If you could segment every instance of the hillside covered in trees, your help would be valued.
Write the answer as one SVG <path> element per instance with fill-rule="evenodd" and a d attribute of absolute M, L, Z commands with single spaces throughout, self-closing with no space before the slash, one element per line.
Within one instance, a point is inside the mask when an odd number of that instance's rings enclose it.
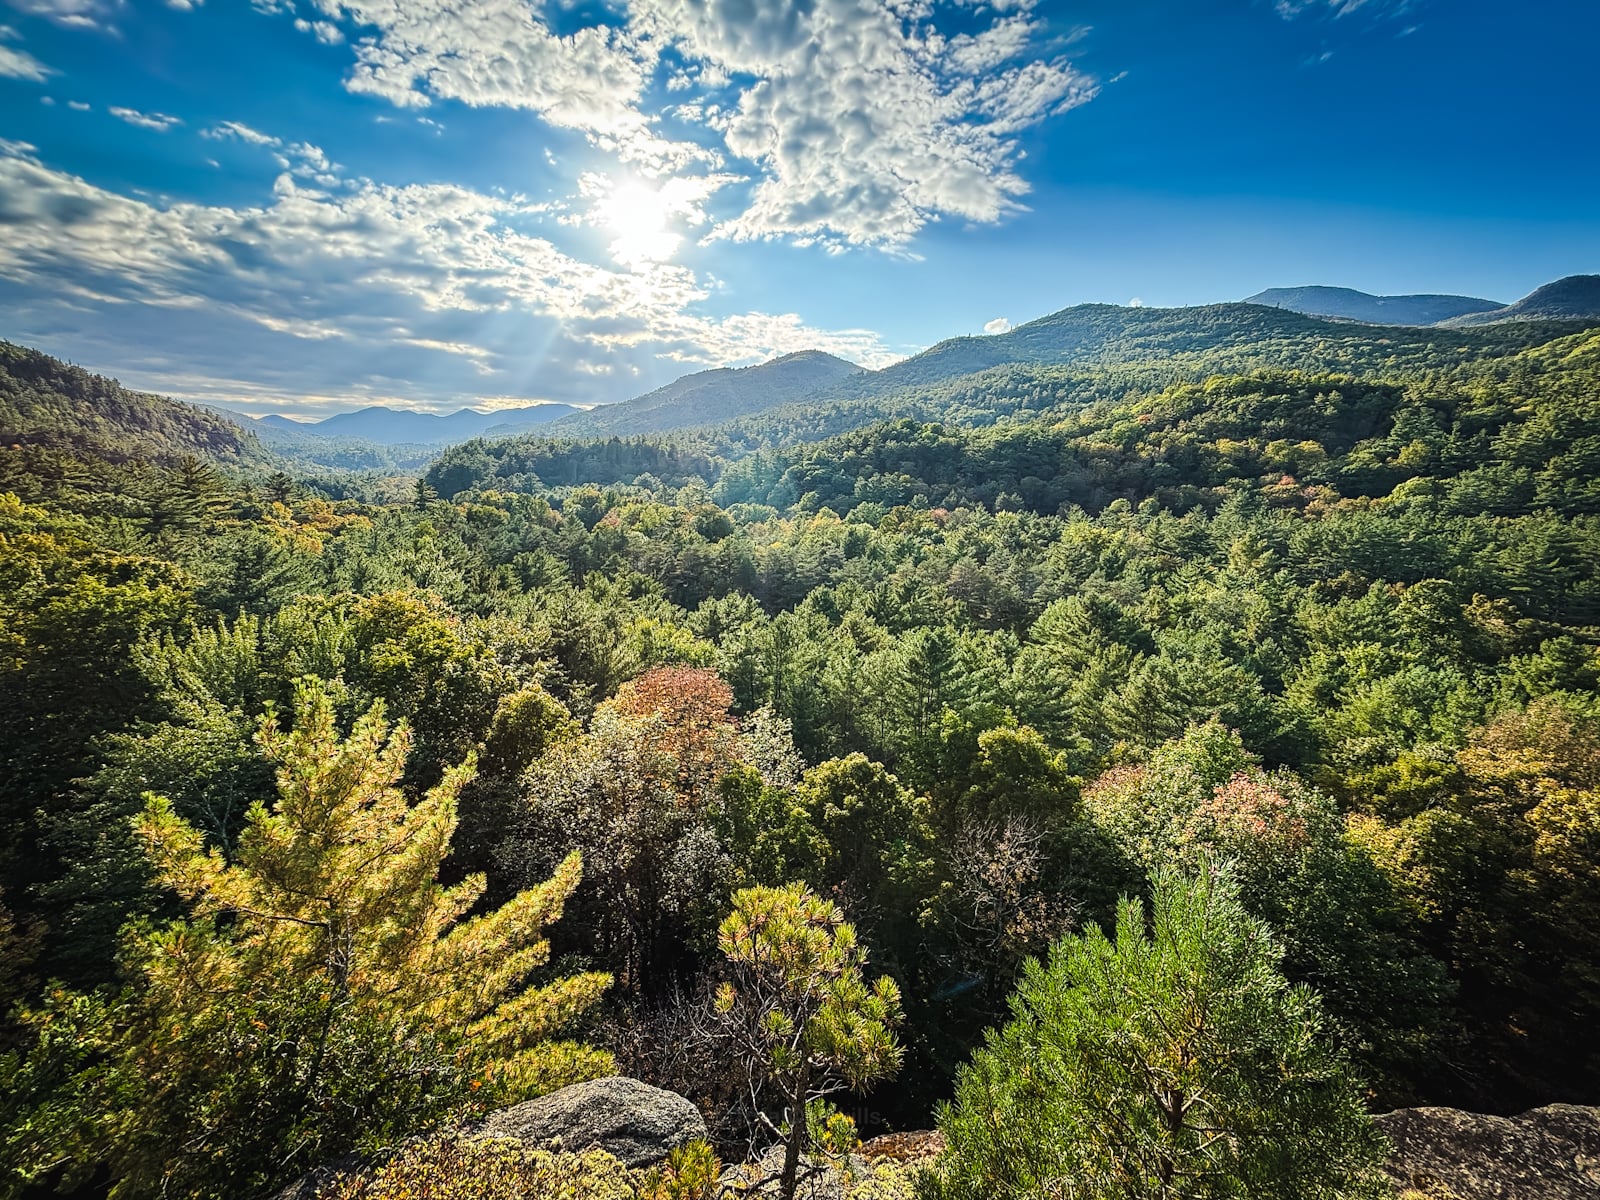
<path fill-rule="evenodd" d="M 941 1124 L 951 1165 L 920 1194 L 967 1198 L 1070 1162 L 1114 1181 L 1134 1151 L 1097 1136 L 1091 1101 L 1149 1120 L 1163 1171 L 1200 1171 L 1208 1197 L 1258 1177 L 1285 1195 L 1373 1196 L 1371 1110 L 1448 1103 L 1497 1113 L 1600 1096 L 1600 329 L 1529 321 L 1459 330 L 1373 329 L 1246 305 L 1211 310 L 1080 310 L 834 384 L 802 402 L 665 437 L 466 442 L 405 481 L 296 473 L 202 413 L 128 394 L 9 348 L 0 526 L 0 1003 L 0 1187 L 10 1195 L 263 1196 L 340 1155 L 408 1146 L 395 1171 L 445 1168 L 408 1140 L 577 1080 L 623 1071 L 695 1100 L 724 1161 L 833 1153 L 860 1134 Z M 1216 998 L 1192 1040 L 1232 1072 L 1215 1085 L 1228 1162 L 1199 1151 L 1171 1090 L 1140 1091 L 1192 984 Z M 697 1161 L 685 1156 L 655 1175 L 586 1183 L 572 1195 L 692 1197 Z M 1033 1094 L 1034 1063 L 1083 1086 Z M 1117 1020 L 1147 1058 L 1115 1058 Z M 1262 1151 L 1265 1126 L 1296 1153 Z"/>

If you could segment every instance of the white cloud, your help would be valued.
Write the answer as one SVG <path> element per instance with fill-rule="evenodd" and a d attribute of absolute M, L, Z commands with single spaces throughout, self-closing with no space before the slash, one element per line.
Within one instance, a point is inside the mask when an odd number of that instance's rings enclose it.
<path fill-rule="evenodd" d="M 184 123 L 180 118 L 162 113 L 146 113 L 126 107 L 111 107 L 108 111 L 118 119 L 135 126 L 159 132 L 166 132 L 175 127 Z"/>
<path fill-rule="evenodd" d="M 116 33 L 112 18 L 124 8 L 124 0 L 5 0 L 11 7 L 28 15 L 41 17 L 59 25 L 71 28 L 93 29 Z"/>
<path fill-rule="evenodd" d="M 93 339 L 102 339 L 101 360 L 141 366 L 141 384 L 216 399 L 240 376 L 285 395 L 299 388 L 346 388 L 350 397 L 409 394 L 448 403 L 474 402 L 477 395 L 513 395 L 586 403 L 623 398 L 693 366 L 736 364 L 817 347 L 874 366 L 894 357 L 870 331 L 819 331 L 793 314 L 709 315 L 701 309 L 709 290 L 686 267 L 654 262 L 621 272 L 583 262 L 530 231 L 536 206 L 447 184 L 396 186 L 339 176 L 335 186 L 309 185 L 289 170 L 278 176 L 271 199 L 252 207 L 149 202 L 111 192 L 36 161 L 31 147 L 13 144 L 0 159 L 0 292 L 9 327 L 47 345 L 50 319 L 90 342 L 81 361 L 92 361 Z M 283 152 L 324 176 L 338 170 L 312 147 L 284 144 Z M 180 371 L 221 381 L 212 391 L 171 382 Z"/>
<path fill-rule="evenodd" d="M 201 132 L 200 137 L 215 140 L 238 140 L 252 145 L 277 147 L 282 144 L 279 138 L 266 134 L 240 122 L 232 121 L 224 121 Z"/>
<path fill-rule="evenodd" d="M 1401 15 L 1414 8 L 1414 0 L 1276 0 L 1275 9 L 1284 19 L 1292 19 L 1309 11 L 1326 12 L 1337 18 L 1353 14 L 1359 10 L 1377 11 L 1389 15 Z"/>
<path fill-rule="evenodd" d="M 92 105 L 86 102 L 73 100 L 68 102 L 68 108 L 75 111 L 91 111 Z"/>
<path fill-rule="evenodd" d="M 323 17 L 361 28 L 348 89 L 416 108 L 439 100 L 534 111 L 553 126 L 581 131 L 601 149 L 649 174 L 719 171 L 724 151 L 749 163 L 757 177 L 742 209 L 714 225 L 711 237 L 738 239 L 784 238 L 803 243 L 903 247 L 927 222 L 943 218 L 993 223 L 1016 209 L 1029 186 L 1017 171 L 1019 132 L 1093 97 L 1098 85 L 1063 58 L 1038 49 L 1052 40 L 1029 0 L 973 5 L 953 0 L 620 0 L 619 11 L 559 34 L 553 31 L 542 3 L 517 0 L 314 0 Z M 696 141 L 668 137 L 661 125 L 668 118 L 697 126 Z M 963 8 L 961 33 L 946 36 L 938 26 L 953 4 Z"/>
<path fill-rule="evenodd" d="M 1065 61 L 1025 57 L 1041 27 L 1027 14 L 1001 17 L 977 33 L 946 38 L 926 18 L 932 9 L 917 6 L 908 17 L 890 5 L 852 0 L 822 0 L 800 7 L 787 0 L 635 0 L 635 22 L 690 56 L 738 78 L 751 77 L 732 112 L 710 120 L 734 155 L 757 164 L 763 174 L 744 213 L 720 225 L 714 235 L 739 239 L 779 237 L 831 245 L 902 246 L 930 220 L 945 216 L 992 223 L 1013 210 L 1028 186 L 1015 171 L 1015 133 L 1093 95 L 1095 84 Z"/>
<path fill-rule="evenodd" d="M 433 98 L 457 100 L 470 105 L 532 109 L 557 126 L 614 134 L 635 131 L 645 123 L 633 105 L 655 60 L 649 47 L 638 44 L 626 31 L 595 24 L 566 37 L 556 37 L 539 17 L 543 7 L 520 0 L 476 0 L 468 5 L 449 0 L 316 0 L 324 15 L 377 31 L 356 47 L 357 64 L 348 83 L 351 91 L 379 96 L 401 106 L 422 106 Z"/>
<path fill-rule="evenodd" d="M 22 49 L 0 44 L 0 76 L 34 82 L 44 82 L 50 76 L 58 73 Z M 16 30 L 10 26 L 0 25 L 0 43 L 18 40 L 19 36 Z"/>
<path fill-rule="evenodd" d="M 0 44 L 0 76 L 36 82 L 43 82 L 56 72 L 25 51 Z"/>
<path fill-rule="evenodd" d="M 297 30 L 304 33 L 312 33 L 318 41 L 326 45 L 334 45 L 341 44 L 344 40 L 344 35 L 338 27 L 330 22 L 324 21 L 309 21 L 303 18 L 297 18 L 294 23 Z"/>
<path fill-rule="evenodd" d="M 1013 326 L 1010 320 L 1004 317 L 998 317 L 987 322 L 983 327 L 985 333 L 991 335 L 1002 334 L 1011 330 Z"/>
<path fill-rule="evenodd" d="M 1139 308 L 1144 307 L 1144 301 L 1139 297 L 1135 296 L 1129 300 L 1127 306 L 1134 308 Z"/>

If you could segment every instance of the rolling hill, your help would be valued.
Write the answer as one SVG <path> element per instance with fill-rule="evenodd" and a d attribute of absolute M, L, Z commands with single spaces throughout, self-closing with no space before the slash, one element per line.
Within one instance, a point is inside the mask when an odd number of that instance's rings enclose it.
<path fill-rule="evenodd" d="M 1343 370 L 1364 369 L 1375 364 L 1427 360 L 1454 361 L 1516 349 L 1528 343 L 1527 333 L 1453 332 L 1389 325 L 1363 325 L 1244 302 L 1175 308 L 1127 307 L 1105 304 L 1078 305 L 1047 315 L 1000 335 L 952 338 L 877 372 L 862 373 L 815 395 L 814 400 L 843 402 L 943 386 L 964 376 L 1012 365 L 1096 368 L 1148 367 L 1156 374 L 1210 373 L 1273 366 Z"/>
<path fill-rule="evenodd" d="M 1247 298 L 1244 302 L 1289 310 L 1308 315 L 1344 319 L 1378 325 L 1431 325 L 1458 317 L 1491 311 L 1504 307 L 1499 301 L 1464 296 L 1431 294 L 1380 296 L 1342 287 L 1307 286 L 1269 289 Z"/>
<path fill-rule="evenodd" d="M 793 403 L 726 423 L 709 423 L 700 429 L 731 450 L 816 441 L 878 420 L 895 418 L 985 424 L 1017 411 L 1067 407 L 1215 375 L 1274 369 L 1359 374 L 1413 370 L 1440 371 L 1511 354 L 1584 327 L 1585 322 L 1509 322 L 1477 329 L 1364 325 L 1249 304 L 1238 303 L 1169 309 L 1082 305 L 1051 314 L 998 336 L 953 338 L 880 371 L 860 373 Z"/>

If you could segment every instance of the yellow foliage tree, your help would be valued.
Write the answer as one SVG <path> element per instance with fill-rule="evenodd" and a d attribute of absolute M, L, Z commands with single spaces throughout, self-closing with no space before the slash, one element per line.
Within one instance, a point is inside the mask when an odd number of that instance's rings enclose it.
<path fill-rule="evenodd" d="M 231 858 L 215 849 L 162 798 L 152 798 L 136 824 L 158 876 L 188 904 L 185 919 L 129 937 L 125 964 L 132 986 L 114 1005 L 95 1005 L 63 993 L 32 1019 L 43 1034 L 65 1022 L 92 1023 L 76 1040 L 106 1046 L 106 1056 L 66 1081 L 33 1122 L 56 1131 L 60 1146 L 35 1148 L 40 1168 L 109 1169 L 117 1196 L 223 1196 L 269 1187 L 352 1147 L 374 1147 L 492 1102 L 509 1102 L 615 1070 L 609 1055 L 556 1038 L 606 990 L 610 977 L 591 973 L 534 982 L 550 951 L 542 933 L 582 878 L 581 859 L 574 853 L 547 879 L 494 911 L 468 917 L 484 890 L 481 876 L 447 887 L 437 880 L 456 822 L 456 797 L 474 767 L 456 766 L 420 802 L 410 805 L 398 786 L 410 743 L 405 725 L 391 729 L 377 704 L 341 740 L 323 683 L 309 676 L 296 684 L 294 728 L 283 732 L 268 712 L 256 741 L 277 767 L 278 803 L 253 805 Z"/>

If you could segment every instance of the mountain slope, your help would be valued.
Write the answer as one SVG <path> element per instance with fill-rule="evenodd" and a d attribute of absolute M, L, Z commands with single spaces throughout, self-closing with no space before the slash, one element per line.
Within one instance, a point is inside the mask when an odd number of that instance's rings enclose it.
<path fill-rule="evenodd" d="M 1443 322 L 1445 326 L 1458 328 L 1513 321 L 1558 320 L 1587 320 L 1600 321 L 1600 275 L 1573 275 L 1542 286 L 1513 304 L 1486 312 L 1471 314 Z"/>
<path fill-rule="evenodd" d="M 565 437 L 617 435 L 658 432 L 715 423 L 761 412 L 799 399 L 862 372 L 855 364 L 819 351 L 802 351 L 747 368 L 720 368 L 685 376 L 654 391 L 621 403 L 602 407 L 561 420 L 550 432 Z"/>
<path fill-rule="evenodd" d="M 1307 286 L 1291 288 L 1271 288 L 1247 298 L 1244 302 L 1289 310 L 1308 315 L 1353 320 L 1376 325 L 1430 325 L 1462 316 L 1503 308 L 1501 302 L 1465 296 L 1432 294 L 1381 296 L 1341 287 Z"/>
<path fill-rule="evenodd" d="M 220 415 L 153 394 L 129 390 L 113 379 L 96 375 L 35 350 L 0 341 L 0 441 L 9 447 L 29 446 L 91 455 L 112 462 L 147 460 L 167 465 L 189 456 L 234 463 L 261 456 L 241 427 Z"/>
<path fill-rule="evenodd" d="M 1438 334 L 1389 326 L 1360 326 L 1244 302 L 1177 308 L 1124 307 L 1106 304 L 1085 304 L 1058 311 L 995 336 L 952 338 L 887 368 L 847 381 L 828 390 L 824 398 L 843 401 L 948 383 L 957 378 L 1012 364 L 1106 367 L 1138 363 L 1173 363 L 1180 357 L 1208 356 L 1210 370 L 1281 362 L 1286 366 L 1311 347 L 1339 358 L 1385 356 L 1404 346 L 1432 344 Z M 1329 369 L 1343 369 L 1340 363 L 1328 362 Z"/>
<path fill-rule="evenodd" d="M 963 421 L 955 410 L 907 413 L 833 436 L 752 452 L 732 436 L 567 443 L 534 437 L 452 448 L 435 460 L 427 477 L 442 495 L 628 482 L 646 473 L 670 488 L 696 477 L 712 485 L 716 502 L 850 513 L 865 502 L 880 515 L 897 505 L 1025 510 L 1048 515 L 1077 504 L 1093 512 L 1120 498 L 1136 504 L 1152 497 L 1176 509 L 1213 505 L 1246 478 L 1276 505 L 1300 506 L 1341 496 L 1374 500 L 1394 494 L 1436 513 L 1504 515 L 1551 511 L 1573 516 L 1600 514 L 1600 411 L 1591 400 L 1600 384 L 1600 330 L 1590 329 L 1445 372 L 1342 374 L 1266 368 L 1181 381 L 1155 390 L 1099 388 L 1081 375 L 1073 399 L 1037 410 L 1016 404 L 1004 419 Z M 998 372 L 982 376 L 1003 387 Z"/>
<path fill-rule="evenodd" d="M 1479 359 L 1512 353 L 1576 328 L 1574 324 L 1521 323 L 1467 330 L 1355 324 L 1252 304 L 1233 303 L 1168 309 L 1089 304 L 1061 310 L 997 336 L 954 338 L 877 372 L 863 372 L 793 404 L 729 424 L 724 431 L 747 445 L 812 441 L 886 417 L 909 416 L 919 420 L 988 419 L 1017 407 L 1038 408 L 1079 399 L 1103 398 L 1135 388 L 1160 388 L 1178 380 L 1270 368 L 1358 374 L 1399 369 L 1448 369 Z M 1012 398 L 996 409 L 988 400 L 998 392 Z"/>

